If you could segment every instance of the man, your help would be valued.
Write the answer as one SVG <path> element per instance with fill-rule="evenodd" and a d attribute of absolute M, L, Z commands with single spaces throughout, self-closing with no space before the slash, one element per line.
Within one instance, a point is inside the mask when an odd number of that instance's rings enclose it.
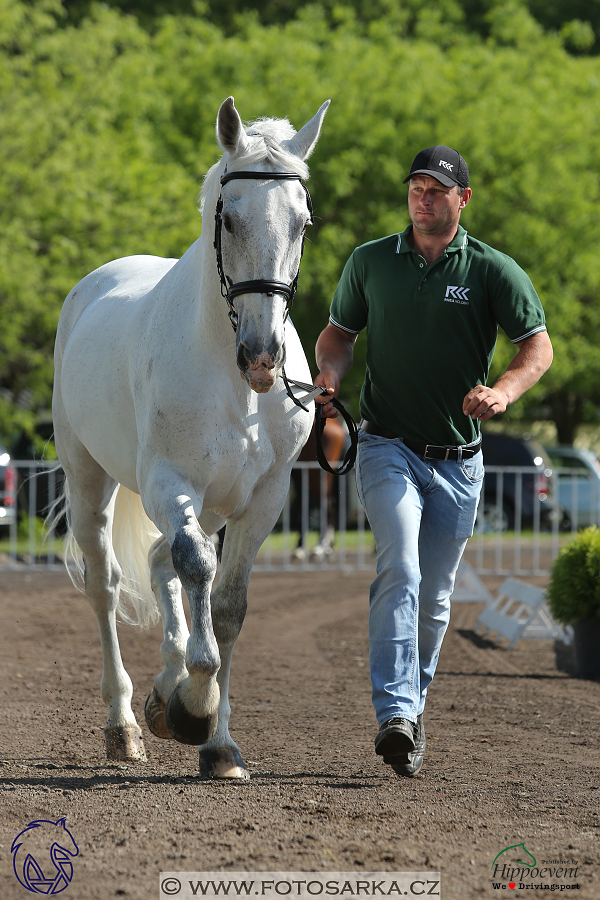
<path fill-rule="evenodd" d="M 358 490 L 376 541 L 377 574 L 370 591 L 369 633 L 372 698 L 379 726 L 374 748 L 399 776 L 414 776 L 420 769 L 425 751 L 424 706 L 450 616 L 450 599 L 458 565 L 474 524 L 483 475 L 479 422 L 502 412 L 536 382 L 552 363 L 552 350 L 541 305 L 529 278 L 512 259 L 469 236 L 458 222 L 472 195 L 467 164 L 457 151 L 440 145 L 419 152 L 408 175 L 408 208 L 411 224 L 403 233 L 371 242 L 356 249 L 346 264 L 332 301 L 330 321 L 318 339 L 315 355 L 320 372 L 314 382 L 337 396 L 342 378 L 351 367 L 356 334 L 367 327 L 366 373 L 360 400 L 361 416 L 356 474 Z M 506 371 L 491 388 L 486 382 L 500 325 L 519 350 Z M 324 396 L 324 415 L 337 414 Z"/>

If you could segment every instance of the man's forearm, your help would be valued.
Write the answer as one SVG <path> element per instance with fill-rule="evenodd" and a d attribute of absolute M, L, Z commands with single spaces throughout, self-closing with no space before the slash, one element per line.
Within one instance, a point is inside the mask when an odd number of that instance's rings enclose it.
<path fill-rule="evenodd" d="M 467 394 L 463 403 L 463 412 L 474 419 L 486 420 L 505 411 L 508 405 L 515 401 L 534 385 L 549 367 L 553 357 L 552 345 L 546 332 L 541 332 L 520 343 L 518 352 L 503 374 L 493 386 L 479 385 Z"/>
<path fill-rule="evenodd" d="M 495 390 L 502 391 L 507 400 L 507 405 L 513 403 L 536 383 L 551 365 L 553 357 L 552 345 L 546 332 L 542 332 L 522 342 L 516 355 L 506 369 L 493 386 Z"/>
<path fill-rule="evenodd" d="M 351 367 L 353 360 L 353 348 L 357 336 L 344 331 L 329 323 L 319 337 L 315 349 L 316 360 L 319 371 L 314 383 L 327 389 L 329 396 L 337 396 L 341 380 Z M 323 404 L 322 413 L 325 417 L 337 417 L 338 413 L 328 401 L 326 397 L 316 397 L 315 402 Z"/>
<path fill-rule="evenodd" d="M 353 350 L 356 336 L 343 332 L 335 326 L 329 324 L 320 335 L 315 348 L 316 362 L 320 373 L 326 378 L 334 374 L 338 384 L 351 367 L 353 362 Z"/>

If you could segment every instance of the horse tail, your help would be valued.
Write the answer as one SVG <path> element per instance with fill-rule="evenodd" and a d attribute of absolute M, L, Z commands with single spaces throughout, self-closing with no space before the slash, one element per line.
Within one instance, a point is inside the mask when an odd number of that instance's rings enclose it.
<path fill-rule="evenodd" d="M 112 533 L 113 548 L 122 571 L 121 589 L 118 610 L 120 618 L 127 623 L 144 627 L 154 625 L 160 618 L 160 613 L 152 588 L 148 555 L 151 547 L 162 535 L 148 517 L 144 511 L 140 495 L 119 484 L 115 505 Z"/>
<path fill-rule="evenodd" d="M 144 511 L 140 496 L 119 484 L 114 504 L 114 513 L 112 529 L 112 542 L 115 555 L 122 572 L 117 614 L 122 621 L 144 628 L 154 625 L 160 619 L 160 613 L 152 590 L 148 554 L 151 547 L 161 535 Z M 51 531 L 61 520 L 66 518 L 67 526 L 64 548 L 64 562 L 71 581 L 78 590 L 85 594 L 85 571 L 83 555 L 74 536 L 70 519 L 70 495 L 68 481 L 65 477 L 63 491 L 52 506 L 46 520 L 46 530 Z"/>

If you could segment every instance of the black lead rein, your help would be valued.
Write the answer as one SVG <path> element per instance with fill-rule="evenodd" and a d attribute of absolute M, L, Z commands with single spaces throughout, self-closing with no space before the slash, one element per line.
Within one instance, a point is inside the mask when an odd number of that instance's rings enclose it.
<path fill-rule="evenodd" d="M 216 206 L 214 247 L 216 252 L 217 269 L 221 284 L 221 292 L 229 307 L 229 316 L 233 331 L 237 332 L 238 318 L 233 301 L 237 296 L 248 293 L 265 293 L 271 296 L 277 292 L 285 297 L 286 305 L 284 320 L 288 317 L 298 285 L 299 268 L 291 284 L 270 280 L 255 280 L 235 283 L 224 273 L 222 254 L 222 221 L 223 199 L 220 193 Z M 326 421 L 322 416 L 322 404 L 316 404 L 315 426 L 316 432 L 317 456 L 319 463 L 324 470 L 334 475 L 344 475 L 354 467 L 357 452 L 358 434 L 356 423 L 337 398 L 329 397 L 329 402 L 339 411 L 347 425 L 350 436 L 351 443 L 341 466 L 335 469 L 330 466 L 323 451 L 322 436 Z M 278 172 L 236 171 L 228 173 L 226 169 L 220 180 L 221 186 L 232 180 L 240 179 L 267 180 L 302 180 L 298 173 Z M 314 386 L 288 379 L 283 368 L 282 376 L 287 393 L 296 405 L 309 412 L 308 408 L 292 394 L 291 384 L 306 391 L 313 397 L 319 394 L 326 395 L 326 390 L 318 390 Z M 313 211 L 310 193 L 303 183 L 311 224 L 313 224 Z M 300 258 L 302 259 L 304 244 L 303 236 Z"/>
<path fill-rule="evenodd" d="M 343 405 L 337 398 L 329 396 L 326 389 L 287 378 L 284 371 L 282 375 L 287 392 L 296 405 L 308 411 L 304 404 L 294 396 L 291 390 L 292 385 L 306 391 L 312 399 L 316 396 L 327 396 L 328 400 L 341 415 L 347 426 L 350 438 L 350 445 L 344 457 L 342 464 L 336 469 L 331 467 L 324 453 L 322 438 L 326 420 L 322 415 L 322 404 L 315 404 L 316 410 L 315 414 L 316 448 L 318 462 L 323 469 L 331 474 L 338 476 L 347 474 L 354 467 L 356 459 L 358 442 L 358 430 L 355 422 Z"/>

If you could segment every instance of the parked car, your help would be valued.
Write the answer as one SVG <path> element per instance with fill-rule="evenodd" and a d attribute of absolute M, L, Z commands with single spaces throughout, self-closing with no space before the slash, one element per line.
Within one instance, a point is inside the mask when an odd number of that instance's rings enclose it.
<path fill-rule="evenodd" d="M 484 463 L 486 469 L 482 496 L 480 502 L 477 527 L 482 527 L 484 531 L 502 531 L 514 529 L 517 524 L 527 530 L 535 525 L 536 511 L 539 507 L 540 530 L 551 530 L 554 521 L 561 521 L 562 515 L 559 504 L 551 492 L 552 461 L 540 443 L 527 435 L 517 437 L 501 433 L 482 431 L 482 444 Z M 517 473 L 506 472 L 502 474 L 488 471 L 489 466 L 529 468 L 529 472 Z M 516 523 L 520 491 L 520 523 Z M 498 498 L 499 484 L 501 492 Z"/>
<path fill-rule="evenodd" d="M 11 463 L 11 459 L 9 454 L 0 443 L 0 526 L 5 525 L 9 525 L 15 521 L 16 507 L 17 473 L 16 469 Z"/>
<path fill-rule="evenodd" d="M 596 453 L 588 449 L 577 449 L 569 445 L 559 445 L 546 448 L 554 469 L 558 470 L 558 500 L 564 511 L 561 527 L 568 530 L 599 523 L 600 511 L 600 462 Z"/>

